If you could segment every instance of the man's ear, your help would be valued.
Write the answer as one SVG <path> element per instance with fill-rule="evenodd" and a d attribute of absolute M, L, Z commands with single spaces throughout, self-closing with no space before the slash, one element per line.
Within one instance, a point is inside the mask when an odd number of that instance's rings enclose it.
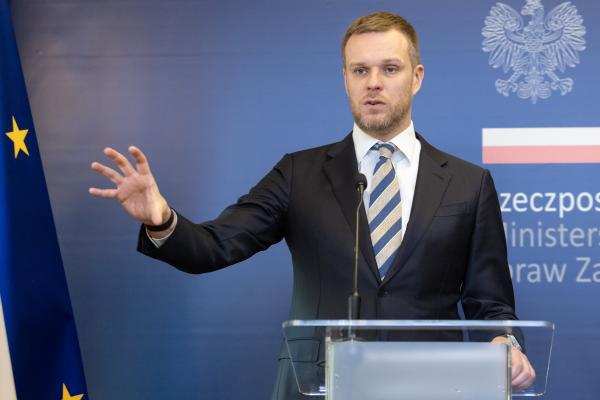
<path fill-rule="evenodd" d="M 418 64 L 415 68 L 413 73 L 413 77 L 412 92 L 413 96 L 417 94 L 420 89 L 421 88 L 424 77 L 425 71 L 424 67 L 422 64 Z"/>
<path fill-rule="evenodd" d="M 347 95 L 349 95 L 348 91 L 347 78 L 347 72 L 345 66 L 342 69 L 344 82 L 345 90 Z"/>

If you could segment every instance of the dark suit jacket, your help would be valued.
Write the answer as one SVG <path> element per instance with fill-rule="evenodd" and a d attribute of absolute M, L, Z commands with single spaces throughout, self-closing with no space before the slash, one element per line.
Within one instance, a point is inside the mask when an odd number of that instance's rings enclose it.
<path fill-rule="evenodd" d="M 294 280 L 290 319 L 347 319 L 347 298 L 352 286 L 355 212 L 360 197 L 354 186 L 358 169 L 352 138 L 350 134 L 340 142 L 286 155 L 250 192 L 212 221 L 196 225 L 179 214 L 177 227 L 165 244 L 157 249 L 141 230 L 138 250 L 152 257 L 165 261 L 183 271 L 194 273 L 209 272 L 241 261 L 285 238 L 292 256 Z M 361 213 L 359 284 L 362 297 L 361 319 L 458 319 L 457 303 L 461 303 L 466 317 L 470 319 L 515 319 L 513 291 L 507 263 L 505 238 L 497 196 L 489 171 L 437 150 L 418 135 L 422 148 L 411 214 L 401 247 L 383 282 L 379 278 L 364 209 Z M 304 399 L 297 392 L 286 351 L 282 351 L 278 378 L 274 399 Z M 298 344 L 298 357 L 317 357 L 319 342 Z"/>

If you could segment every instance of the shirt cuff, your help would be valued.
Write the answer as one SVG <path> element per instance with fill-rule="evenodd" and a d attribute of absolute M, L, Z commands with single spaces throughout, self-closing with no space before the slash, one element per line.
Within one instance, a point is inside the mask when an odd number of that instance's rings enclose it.
<path fill-rule="evenodd" d="M 146 234 L 149 239 L 156 247 L 156 248 L 160 248 L 168 239 L 172 234 L 173 233 L 177 223 L 178 219 L 177 213 L 173 211 L 174 213 L 174 220 L 172 225 L 171 226 L 171 230 L 165 237 L 161 238 L 155 238 L 151 237 L 147 229 L 145 227 Z"/>

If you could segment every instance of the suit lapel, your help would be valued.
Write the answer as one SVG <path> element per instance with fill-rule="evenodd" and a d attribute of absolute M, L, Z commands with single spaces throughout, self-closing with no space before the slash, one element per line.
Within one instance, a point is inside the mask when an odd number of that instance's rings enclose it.
<path fill-rule="evenodd" d="M 351 134 L 350 134 L 340 142 L 335 144 L 328 152 L 329 159 L 324 163 L 324 171 L 330 182 L 335 196 L 339 204 L 347 222 L 354 236 L 355 228 L 356 208 L 360 198 L 359 194 L 355 187 L 355 183 L 358 167 Z M 375 279 L 379 281 L 379 274 L 371 242 L 367 219 L 364 206 L 362 206 L 360 212 L 359 250 L 363 257 L 366 261 Z"/>
<path fill-rule="evenodd" d="M 428 228 L 439 206 L 452 175 L 444 169 L 447 159 L 445 155 L 427 143 L 421 136 L 416 134 L 421 144 L 421 150 L 416 184 L 409 222 L 402 243 L 393 263 L 385 277 L 384 284 L 390 281 L 393 277 L 404 265 Z"/>

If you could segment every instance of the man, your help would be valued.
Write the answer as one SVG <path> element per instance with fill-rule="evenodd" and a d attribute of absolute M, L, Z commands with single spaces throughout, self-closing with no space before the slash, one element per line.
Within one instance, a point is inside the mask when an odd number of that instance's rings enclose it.
<path fill-rule="evenodd" d="M 294 266 L 294 291 L 290 319 L 342 319 L 347 317 L 346 301 L 352 284 L 352 276 L 355 211 L 360 198 L 355 188 L 358 172 L 365 174 L 368 182 L 361 216 L 359 284 L 363 300 L 360 312 L 362 319 L 458 319 L 457 303 L 461 302 L 467 319 L 516 319 L 511 279 L 508 270 L 505 241 L 496 191 L 488 171 L 437 150 L 415 133 L 411 117 L 413 96 L 420 90 L 425 68 L 420 64 L 417 35 L 413 27 L 400 16 L 388 13 L 375 13 L 356 19 L 345 34 L 342 47 L 344 81 L 355 123 L 352 133 L 339 142 L 286 155 L 250 192 L 212 221 L 194 224 L 171 209 L 159 191 L 143 153 L 135 147 L 128 148 L 137 165 L 135 169 L 123 155 L 108 147 L 104 153 L 120 167 L 122 174 L 95 161 L 91 166 L 117 185 L 116 189 L 89 189 L 94 196 L 117 199 L 132 216 L 142 223 L 138 248 L 143 253 L 191 273 L 209 272 L 243 260 L 285 238 L 291 252 Z M 282 354 L 274 399 L 302 399 L 296 388 L 285 350 Z M 517 387 L 530 386 L 536 374 L 517 346 L 512 348 L 512 384 Z M 497 337 L 493 341 L 504 342 L 515 338 Z"/>

